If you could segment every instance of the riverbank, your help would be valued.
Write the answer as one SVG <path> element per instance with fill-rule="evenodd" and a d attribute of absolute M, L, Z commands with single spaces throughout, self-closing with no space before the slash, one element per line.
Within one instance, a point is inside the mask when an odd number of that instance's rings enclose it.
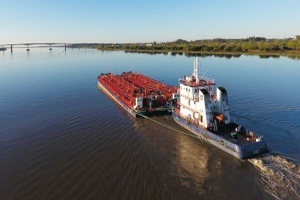
<path fill-rule="evenodd" d="M 262 37 L 251 37 L 243 39 L 225 39 L 219 38 L 206 40 L 202 40 L 188 41 L 180 39 L 172 42 L 162 42 L 158 43 L 154 41 L 155 42 L 149 43 L 135 43 L 113 44 L 102 44 L 97 46 L 97 49 L 102 50 L 121 50 L 126 52 L 145 53 L 154 54 L 161 53 L 166 54 L 171 53 L 171 55 L 181 55 L 185 54 L 186 56 L 195 55 L 209 55 L 224 56 L 229 57 L 243 55 L 257 55 L 264 58 L 273 57 L 286 56 L 293 59 L 300 59 L 300 36 L 296 34 L 295 38 L 277 39 L 269 39 Z"/>
<path fill-rule="evenodd" d="M 99 50 L 114 51 L 123 51 L 127 53 L 136 53 L 159 54 L 183 55 L 190 56 L 198 55 L 205 56 L 209 56 L 211 55 L 225 57 L 237 57 L 241 55 L 256 55 L 263 58 L 284 56 L 293 59 L 300 59 L 300 36 L 296 34 L 295 38 L 275 39 L 269 39 L 262 37 L 251 37 L 243 39 L 224 39 L 220 38 L 204 40 L 187 41 L 181 39 L 171 42 L 161 42 L 139 43 L 108 43 L 76 44 L 72 44 L 70 48 L 95 48 Z"/>
<path fill-rule="evenodd" d="M 216 52 L 210 51 L 212 52 L 202 51 L 191 51 L 187 52 L 179 51 L 167 51 L 163 50 L 159 51 L 155 50 L 142 50 L 122 49 L 117 49 L 101 48 L 97 48 L 98 50 L 107 51 L 122 51 L 126 53 L 131 53 L 150 54 L 154 54 L 152 55 L 159 54 L 169 55 L 168 54 L 175 56 L 178 55 L 183 55 L 189 57 L 193 56 L 208 57 L 208 56 L 223 57 L 230 58 L 235 57 L 239 57 L 242 55 L 254 56 L 258 56 L 261 58 L 279 58 L 280 56 L 287 57 L 291 59 L 300 59 L 300 52 L 271 52 L 273 53 L 267 52 L 254 51 L 242 52 Z"/>

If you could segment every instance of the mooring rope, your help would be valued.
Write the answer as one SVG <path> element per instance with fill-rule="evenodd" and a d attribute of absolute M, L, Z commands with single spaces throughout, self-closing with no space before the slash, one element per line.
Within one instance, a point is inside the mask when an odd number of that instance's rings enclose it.
<path fill-rule="evenodd" d="M 191 137 L 199 139 L 204 139 L 201 137 L 199 137 L 193 134 L 187 133 L 182 131 L 175 128 L 162 123 L 158 121 L 153 119 L 153 118 L 148 117 L 139 112 L 137 112 L 137 116 L 138 115 L 153 122 L 158 124 L 164 127 L 169 129 L 180 133 Z"/>

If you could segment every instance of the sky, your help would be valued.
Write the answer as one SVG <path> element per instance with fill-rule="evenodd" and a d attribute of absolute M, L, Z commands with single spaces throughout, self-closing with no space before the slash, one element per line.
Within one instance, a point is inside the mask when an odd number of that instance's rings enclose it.
<path fill-rule="evenodd" d="M 0 44 L 35 43 L 51 42 L 56 43 L 107 43 L 166 42 L 184 39 L 189 41 L 202 39 L 225 38 L 245 38 L 253 36 L 271 38 L 289 38 L 300 34 L 300 0 L 176 0 L 55 0 L 0 0 Z"/>

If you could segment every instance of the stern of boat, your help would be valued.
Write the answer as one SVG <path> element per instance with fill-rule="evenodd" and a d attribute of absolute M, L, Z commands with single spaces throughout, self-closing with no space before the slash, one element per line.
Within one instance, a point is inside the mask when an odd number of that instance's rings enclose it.
<path fill-rule="evenodd" d="M 244 159 L 256 156 L 260 154 L 261 154 L 265 153 L 269 151 L 268 148 L 267 144 L 265 140 L 260 140 L 262 141 L 256 141 L 258 142 L 251 143 L 244 145 L 238 145 L 237 148 L 238 154 L 240 155 L 240 159 Z"/>

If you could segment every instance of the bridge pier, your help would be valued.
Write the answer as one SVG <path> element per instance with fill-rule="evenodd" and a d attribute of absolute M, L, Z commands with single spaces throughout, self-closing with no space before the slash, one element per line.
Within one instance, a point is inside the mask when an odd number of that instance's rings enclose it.
<path fill-rule="evenodd" d="M 11 49 L 11 53 L 13 53 L 13 45 L 10 45 Z"/>
<path fill-rule="evenodd" d="M 65 44 L 65 51 L 66 53 L 66 48 L 67 46 L 65 42 Z"/>

